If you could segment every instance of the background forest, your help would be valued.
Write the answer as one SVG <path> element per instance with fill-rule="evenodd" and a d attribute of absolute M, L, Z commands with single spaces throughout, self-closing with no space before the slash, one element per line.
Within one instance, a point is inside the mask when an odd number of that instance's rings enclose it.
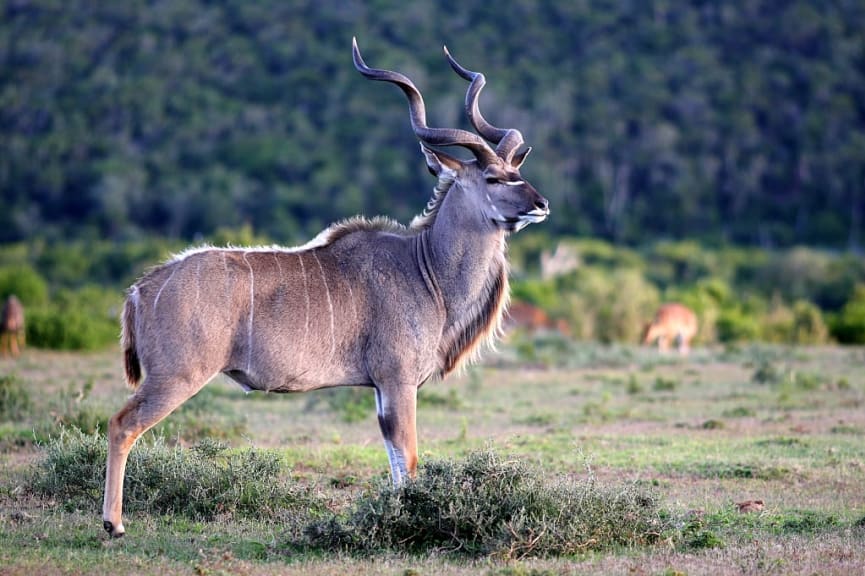
<path fill-rule="evenodd" d="M 355 214 L 387 214 L 405 223 L 426 204 L 432 186 L 410 129 L 403 95 L 363 79 L 351 66 L 350 41 L 355 35 L 369 63 L 406 72 L 424 92 L 432 125 L 466 127 L 462 104 L 466 84 L 449 69 L 440 51 L 443 44 L 466 66 L 485 72 L 489 82 L 481 98 L 486 115 L 495 124 L 518 127 L 535 150 L 522 172 L 551 201 L 551 219 L 513 238 L 515 293 L 568 323 L 575 338 L 630 342 L 659 301 L 677 298 L 694 306 L 701 316 L 703 341 L 865 342 L 865 265 L 862 258 L 865 191 L 865 5 L 856 0 L 812 0 L 727 2 L 451 1 L 412 3 L 388 1 L 170 1 L 2 0 L 0 12 L 0 295 L 15 291 L 28 304 L 32 344 L 87 349 L 115 340 L 121 290 L 148 266 L 192 242 L 304 242 L 330 222 Z M 558 248 L 570 267 L 555 275 L 539 263 Z"/>

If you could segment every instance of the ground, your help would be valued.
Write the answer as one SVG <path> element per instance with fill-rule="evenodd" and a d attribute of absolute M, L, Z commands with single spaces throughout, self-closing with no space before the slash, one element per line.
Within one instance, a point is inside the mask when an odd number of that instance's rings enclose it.
<path fill-rule="evenodd" d="M 280 547 L 280 525 L 247 520 L 194 521 L 180 517 L 138 513 L 127 518 L 128 537 L 110 542 L 102 532 L 99 509 L 67 509 L 63 503 L 27 494 L 27 470 L 44 455 L 38 443 L 58 433 L 60 423 L 97 426 L 126 399 L 118 351 L 82 355 L 29 350 L 20 360 L 0 362 L 0 378 L 12 379 L 28 391 L 31 403 L 0 426 L 0 574 L 196 573 L 201 574 L 365 573 L 516 574 L 572 573 L 641 574 L 848 574 L 865 572 L 865 436 L 865 350 L 858 348 L 796 348 L 749 345 L 737 348 L 697 349 L 687 359 L 631 347 L 605 347 L 550 338 L 514 339 L 482 364 L 446 381 L 428 383 L 420 392 L 418 426 L 421 459 L 458 458 L 473 450 L 489 448 L 531 464 L 548 478 L 594 475 L 599 482 L 636 484 L 657 490 L 670 517 L 695 529 L 666 533 L 667 540 L 651 546 L 571 557 L 506 561 L 496 558 L 469 559 L 434 553 L 415 557 L 392 552 L 373 558 L 288 552 Z M 293 396 L 246 394 L 228 380 L 218 379 L 156 430 L 169 441 L 189 445 L 204 437 L 218 437 L 236 447 L 252 446 L 280 451 L 296 480 L 326 494 L 335 510 L 350 505 L 362 491 L 387 480 L 388 467 L 369 390 L 323 391 Z M 762 499 L 763 510 L 740 515 L 735 503 Z"/>

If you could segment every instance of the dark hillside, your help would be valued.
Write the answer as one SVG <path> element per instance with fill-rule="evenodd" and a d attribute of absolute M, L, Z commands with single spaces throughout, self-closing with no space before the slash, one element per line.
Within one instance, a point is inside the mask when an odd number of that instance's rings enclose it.
<path fill-rule="evenodd" d="M 451 72 L 440 53 L 443 43 L 466 65 L 485 71 L 489 82 L 481 102 L 492 122 L 519 127 L 536 151 L 524 171 L 551 201 L 555 214 L 546 226 L 552 234 L 591 235 L 631 245 L 658 238 L 782 246 L 797 244 L 861 248 L 865 193 L 865 4 L 857 0 L 770 2 L 512 2 L 506 3 L 444 1 L 439 3 L 259 1 L 90 2 L 83 0 L 6 0 L 0 10 L 0 241 L 105 237 L 120 240 L 153 234 L 186 239 L 245 224 L 284 243 L 308 237 L 331 220 L 355 213 L 388 213 L 404 221 L 424 206 L 431 184 L 412 138 L 401 94 L 361 79 L 350 63 L 351 36 L 356 35 L 370 62 L 406 71 L 425 93 L 434 125 L 461 124 L 464 83 Z"/>

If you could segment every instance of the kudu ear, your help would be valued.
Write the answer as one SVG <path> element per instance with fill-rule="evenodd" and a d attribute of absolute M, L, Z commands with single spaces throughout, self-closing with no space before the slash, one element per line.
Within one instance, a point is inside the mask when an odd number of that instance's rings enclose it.
<path fill-rule="evenodd" d="M 531 147 L 527 147 L 524 151 L 519 153 L 515 155 L 511 161 L 512 167 L 519 169 L 522 165 L 528 156 L 532 149 Z"/>
<path fill-rule="evenodd" d="M 430 173 L 437 177 L 441 176 L 443 173 L 455 177 L 462 165 L 461 161 L 443 152 L 434 150 L 421 143 L 421 149 L 425 157 Z"/>

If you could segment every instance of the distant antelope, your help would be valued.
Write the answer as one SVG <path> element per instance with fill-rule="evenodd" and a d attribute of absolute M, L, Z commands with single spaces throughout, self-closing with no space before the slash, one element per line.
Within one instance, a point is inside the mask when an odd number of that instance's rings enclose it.
<path fill-rule="evenodd" d="M 684 355 L 688 354 L 690 347 L 690 342 L 696 334 L 698 329 L 697 318 L 693 311 L 680 303 L 669 303 L 661 305 L 652 322 L 645 326 L 642 340 L 643 344 L 651 344 L 657 341 L 658 347 L 662 352 L 668 350 L 671 343 L 675 343 L 680 354 Z"/>
<path fill-rule="evenodd" d="M 418 88 L 403 74 L 366 67 L 353 40 L 353 65 L 367 78 L 396 84 L 408 98 L 411 124 L 437 185 L 425 210 L 407 228 L 383 217 L 368 220 L 358 217 L 333 225 L 299 248 L 192 249 L 153 269 L 129 289 L 122 316 L 122 338 L 126 379 L 133 388 L 146 375 L 129 401 L 108 423 L 109 446 L 103 514 L 104 527 L 113 537 L 122 536 L 122 488 L 127 455 L 137 438 L 196 393 L 217 373 L 224 373 L 248 390 L 297 392 L 335 386 L 368 386 L 374 389 L 379 423 L 394 485 L 415 474 L 417 462 L 416 393 L 429 378 L 444 377 L 499 333 L 502 314 L 508 299 L 508 268 L 505 251 L 507 234 L 548 217 L 548 203 L 518 172 L 530 149 L 519 150 L 524 142 L 519 130 L 495 128 L 481 116 L 477 100 L 486 78 L 462 67 L 444 50 L 451 67 L 470 83 L 465 102 L 468 117 L 478 133 L 427 126 L 424 102 Z M 429 146 L 460 146 L 472 152 L 473 160 L 460 160 Z"/>
<path fill-rule="evenodd" d="M 25 329 L 24 309 L 19 299 L 14 295 L 10 295 L 4 303 L 0 315 L 0 356 L 4 356 L 10 353 L 14 358 L 20 355 L 20 348 L 24 347 L 26 338 Z"/>
<path fill-rule="evenodd" d="M 549 331 L 556 331 L 565 336 L 570 336 L 570 329 L 567 323 L 561 319 L 555 320 L 551 319 L 544 310 L 532 304 L 521 301 L 513 301 L 508 308 L 504 320 L 504 324 L 505 330 L 522 329 L 530 333 Z"/>

